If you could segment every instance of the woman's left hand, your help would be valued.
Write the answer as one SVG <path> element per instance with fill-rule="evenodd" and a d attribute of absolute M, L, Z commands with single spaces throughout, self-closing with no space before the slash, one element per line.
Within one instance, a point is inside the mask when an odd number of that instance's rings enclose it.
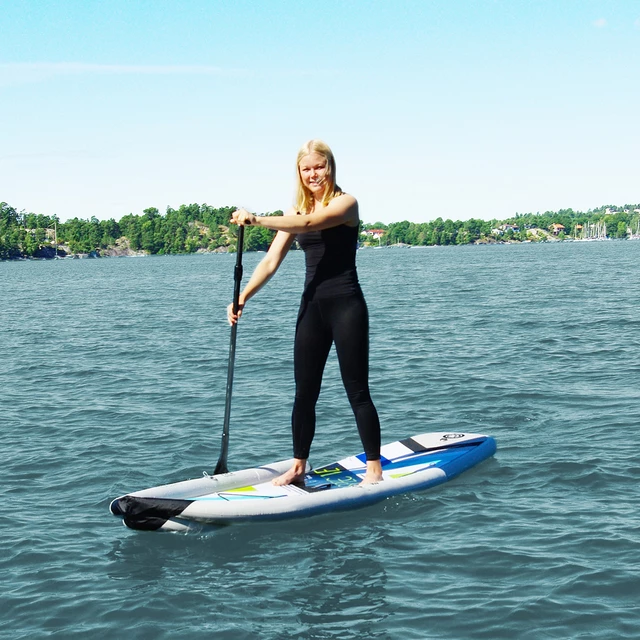
<path fill-rule="evenodd" d="M 240 226 L 248 226 L 255 225 L 256 221 L 256 216 L 247 211 L 243 207 L 233 212 L 231 218 L 231 223 L 236 224 Z"/>

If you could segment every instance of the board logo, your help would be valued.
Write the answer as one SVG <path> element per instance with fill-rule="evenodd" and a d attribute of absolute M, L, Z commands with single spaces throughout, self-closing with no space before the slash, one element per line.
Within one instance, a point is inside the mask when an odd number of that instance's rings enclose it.
<path fill-rule="evenodd" d="M 443 435 L 440 440 L 443 441 L 447 441 L 455 439 L 463 438 L 465 434 L 457 433 L 449 433 Z"/>

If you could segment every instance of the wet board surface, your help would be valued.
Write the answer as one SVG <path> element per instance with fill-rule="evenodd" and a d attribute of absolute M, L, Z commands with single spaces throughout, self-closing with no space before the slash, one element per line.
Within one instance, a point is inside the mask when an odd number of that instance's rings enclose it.
<path fill-rule="evenodd" d="M 273 520 L 309 516 L 332 511 L 362 507 L 401 493 L 423 490 L 449 480 L 494 454 L 497 446 L 493 438 L 478 434 L 439 432 L 418 435 L 385 445 L 381 448 L 383 480 L 374 484 L 360 485 L 366 469 L 364 453 L 308 471 L 302 484 L 274 486 L 271 481 L 292 466 L 290 460 L 251 469 L 165 485 L 125 495 L 113 501 L 110 507 L 112 514 L 123 518 L 125 525 L 135 529 L 185 531 L 197 524 L 221 525 L 250 520 Z"/>

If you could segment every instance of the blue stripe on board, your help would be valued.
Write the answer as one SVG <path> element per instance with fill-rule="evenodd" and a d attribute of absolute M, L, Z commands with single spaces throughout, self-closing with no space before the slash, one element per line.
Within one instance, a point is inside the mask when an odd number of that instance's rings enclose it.
<path fill-rule="evenodd" d="M 435 466 L 440 467 L 449 462 L 466 454 L 475 449 L 475 446 L 464 447 L 458 446 L 454 448 L 445 448 L 424 453 L 414 453 L 392 462 L 383 469 L 387 471 L 399 469 L 414 465 L 431 463 Z"/>

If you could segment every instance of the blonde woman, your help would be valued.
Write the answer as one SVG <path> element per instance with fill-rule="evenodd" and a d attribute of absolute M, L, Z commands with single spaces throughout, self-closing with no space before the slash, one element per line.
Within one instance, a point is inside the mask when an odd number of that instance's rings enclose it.
<path fill-rule="evenodd" d="M 316 421 L 315 409 L 320 390 L 323 372 L 331 346 L 335 343 L 343 383 L 354 414 L 366 456 L 366 471 L 362 484 L 379 482 L 382 478 L 379 418 L 370 396 L 368 381 L 368 311 L 358 280 L 356 268 L 356 253 L 359 230 L 358 203 L 354 197 L 343 192 L 336 183 L 336 168 L 334 156 L 329 147 L 321 140 L 311 140 L 300 149 L 297 158 L 297 203 L 281 217 L 258 217 L 241 208 L 234 212 L 231 219 L 233 224 L 261 226 L 278 231 L 265 257 L 258 265 L 240 296 L 238 314 L 233 314 L 233 304 L 227 309 L 230 324 L 237 322 L 248 300 L 260 290 L 278 269 L 296 238 L 305 253 L 306 277 L 296 328 L 294 348 L 294 369 L 296 390 L 292 418 L 294 461 L 292 468 L 273 482 L 278 486 L 303 481 Z"/>

